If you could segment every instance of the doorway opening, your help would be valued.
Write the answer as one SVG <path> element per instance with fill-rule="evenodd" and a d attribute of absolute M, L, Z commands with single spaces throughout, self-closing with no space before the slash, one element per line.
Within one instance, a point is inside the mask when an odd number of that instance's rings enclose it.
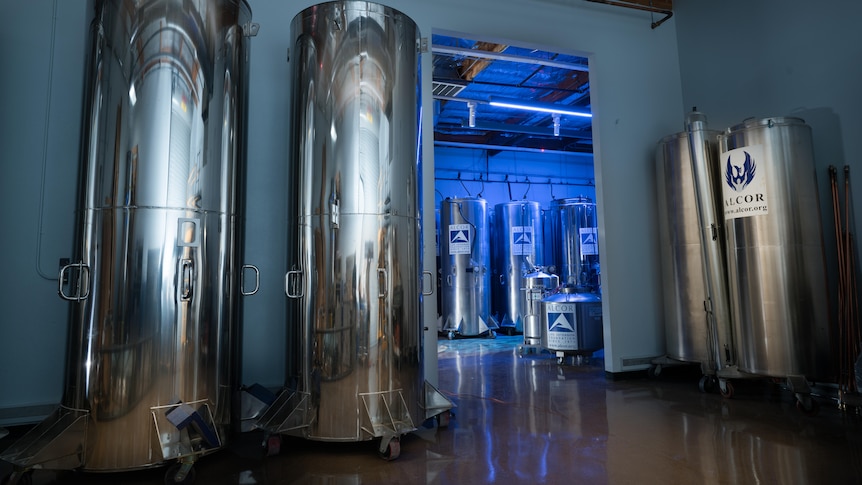
<path fill-rule="evenodd" d="M 600 285 L 595 204 L 596 197 L 588 58 L 505 42 L 484 41 L 463 35 L 434 31 L 432 37 L 435 206 L 437 233 L 438 305 L 438 332 L 450 338 L 487 336 L 502 331 L 508 334 L 526 334 L 513 301 L 521 298 L 523 281 L 515 281 L 536 268 L 561 276 L 561 284 L 600 294 Z M 574 238 L 588 237 L 574 242 L 581 265 L 571 277 L 557 254 L 561 244 L 552 229 L 555 207 L 570 201 L 591 204 L 592 227 L 575 229 Z M 501 227 L 511 222 L 500 214 L 516 202 L 535 211 L 547 223 L 528 227 L 517 221 L 514 227 Z M 467 315 L 465 308 L 455 308 L 466 301 L 481 316 Z M 460 294 L 457 285 L 470 284 L 473 295 Z M 530 253 L 513 267 L 513 258 L 502 260 L 513 253 L 520 256 Z M 456 258 L 466 261 L 465 275 L 461 275 Z M 446 305 L 447 292 L 459 303 Z M 526 240 L 535 246 L 512 246 Z M 488 278 L 487 285 L 479 281 L 479 275 Z"/>

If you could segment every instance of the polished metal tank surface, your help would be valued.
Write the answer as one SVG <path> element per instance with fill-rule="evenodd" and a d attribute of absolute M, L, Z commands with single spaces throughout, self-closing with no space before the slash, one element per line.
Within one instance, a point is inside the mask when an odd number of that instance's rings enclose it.
<path fill-rule="evenodd" d="M 596 294 L 575 291 L 574 287 L 564 287 L 542 299 L 540 304 L 541 334 L 541 344 L 543 348 L 553 352 L 566 352 L 583 354 L 588 356 L 603 347 L 602 299 Z"/>
<path fill-rule="evenodd" d="M 540 267 L 531 272 L 524 275 L 525 286 L 524 290 L 525 306 L 524 326 L 523 335 L 525 345 L 538 347 L 542 341 L 542 329 L 543 323 L 541 309 L 541 301 L 551 292 L 557 289 L 559 285 L 559 276 L 547 273 Z"/>
<path fill-rule="evenodd" d="M 822 380 L 829 377 L 829 315 L 822 232 L 811 129 L 799 118 L 766 118 L 750 120 L 729 128 L 720 135 L 720 167 L 723 178 L 723 208 L 726 227 L 730 297 L 740 370 L 755 374 L 774 377 L 801 376 Z"/>
<path fill-rule="evenodd" d="M 549 205 L 547 219 L 550 224 L 549 239 L 553 261 L 548 263 L 553 265 L 563 285 L 583 287 L 586 291 L 601 292 L 601 287 L 596 206 L 589 197 L 578 197 L 552 200 Z"/>
<path fill-rule="evenodd" d="M 494 209 L 495 228 L 492 232 L 494 243 L 492 247 L 492 274 L 491 278 L 492 304 L 501 330 L 513 333 L 523 333 L 527 302 L 525 296 L 525 274 L 534 271 L 535 267 L 542 265 L 543 255 L 543 247 L 541 209 L 538 202 L 530 201 L 513 201 L 497 204 Z"/>
<path fill-rule="evenodd" d="M 422 272 L 419 192 L 421 170 L 419 157 L 418 30 L 414 22 L 401 12 L 378 4 L 358 1 L 326 3 L 310 7 L 297 14 L 291 24 L 293 77 L 290 180 L 288 271 L 284 280 L 288 304 L 288 363 L 286 388 L 258 422 L 263 429 L 323 441 L 358 441 L 381 437 L 384 444 L 414 429 L 427 418 L 422 362 L 423 324 L 420 309 L 422 298 Z"/>
<path fill-rule="evenodd" d="M 440 273 L 441 310 L 443 325 L 442 330 L 451 335 L 474 336 L 485 335 L 497 327 L 496 322 L 491 318 L 490 253 L 488 223 L 488 208 L 486 199 L 466 197 L 468 198 L 447 198 L 441 202 L 441 252 Z"/>
<path fill-rule="evenodd" d="M 237 355 L 241 197 L 248 44 L 242 27 L 252 18 L 248 4 L 237 1 L 154 0 L 133 2 L 97 1 L 89 74 L 75 258 L 61 273 L 60 295 L 72 301 L 64 393 L 59 410 L 36 428 L 36 434 L 9 449 L 3 458 L 21 465 L 102 471 L 141 468 L 180 458 L 188 460 L 224 446 L 231 415 L 231 393 L 238 388 Z M 183 413 L 204 431 L 197 434 L 176 419 Z"/>
<path fill-rule="evenodd" d="M 718 166 L 718 137 L 721 132 L 706 129 L 705 118 L 700 113 L 692 112 L 687 117 L 687 131 L 667 136 L 658 143 L 656 151 L 656 165 L 660 239 L 662 259 L 662 289 L 664 301 L 666 352 L 669 358 L 685 362 L 701 363 L 705 370 L 716 371 L 732 350 L 730 314 L 727 290 L 726 263 L 723 234 L 724 218 L 721 210 L 721 182 Z"/>

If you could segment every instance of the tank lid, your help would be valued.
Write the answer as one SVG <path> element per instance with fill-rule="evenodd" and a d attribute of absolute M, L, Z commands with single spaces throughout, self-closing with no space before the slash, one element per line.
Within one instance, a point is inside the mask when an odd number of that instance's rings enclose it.
<path fill-rule="evenodd" d="M 551 279 L 557 276 L 545 272 L 540 269 L 534 271 L 526 274 L 523 276 L 528 279 Z"/>
<path fill-rule="evenodd" d="M 559 292 L 551 294 L 541 300 L 545 302 L 558 303 L 586 303 L 601 302 L 601 298 L 598 294 L 586 292 L 572 292 L 568 291 L 568 288 L 562 288 Z"/>
<path fill-rule="evenodd" d="M 763 126 L 770 127 L 777 126 L 800 125 L 806 125 L 805 121 L 801 118 L 795 117 L 768 117 L 766 118 L 747 118 L 740 123 L 727 128 L 727 133 L 729 133 L 746 129 Z"/>
<path fill-rule="evenodd" d="M 592 204 L 593 202 L 590 197 L 581 195 L 581 196 L 567 198 L 557 199 L 553 199 L 549 202 L 551 206 L 559 206 L 579 204 Z"/>
<path fill-rule="evenodd" d="M 540 205 L 538 201 L 526 200 L 518 200 L 498 203 L 495 207 L 521 206 L 526 205 L 532 206 L 536 206 Z"/>

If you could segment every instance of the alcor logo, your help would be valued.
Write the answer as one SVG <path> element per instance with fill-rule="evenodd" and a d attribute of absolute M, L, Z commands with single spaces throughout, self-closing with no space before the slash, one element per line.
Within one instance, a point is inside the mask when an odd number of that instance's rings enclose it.
<path fill-rule="evenodd" d="M 549 327 L 549 331 L 570 332 L 574 332 L 574 328 L 567 318 L 565 313 L 550 313 L 549 311 L 548 315 Z"/>
<path fill-rule="evenodd" d="M 728 155 L 725 173 L 726 184 L 735 192 L 739 192 L 746 188 L 754 179 L 756 170 L 756 164 L 751 155 L 748 151 L 743 151 L 745 159 L 741 165 L 733 164 L 731 160 L 732 156 Z"/>
<path fill-rule="evenodd" d="M 459 243 L 463 242 L 468 243 L 469 239 L 464 231 L 452 231 L 450 234 L 450 243 Z"/>
<path fill-rule="evenodd" d="M 516 236 L 516 241 L 515 239 L 514 244 L 532 244 L 531 236 L 528 232 L 523 232 Z"/>
<path fill-rule="evenodd" d="M 719 160 L 725 160 L 723 172 L 725 182 L 722 186 L 722 191 L 725 220 L 763 215 L 768 214 L 768 183 L 770 165 L 769 160 L 764 156 L 765 152 L 762 145 L 750 145 L 723 152 Z"/>

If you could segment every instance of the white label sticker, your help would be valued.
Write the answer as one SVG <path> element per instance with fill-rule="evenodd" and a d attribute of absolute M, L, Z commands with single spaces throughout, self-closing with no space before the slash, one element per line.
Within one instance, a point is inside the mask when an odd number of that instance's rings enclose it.
<path fill-rule="evenodd" d="M 511 239 L 512 253 L 514 255 L 534 255 L 534 241 L 533 226 L 512 226 L 510 235 Z"/>
<path fill-rule="evenodd" d="M 472 237 L 471 226 L 468 224 L 454 224 L 448 226 L 449 248 L 449 255 L 462 254 L 471 254 L 471 243 Z"/>
<path fill-rule="evenodd" d="M 753 145 L 728 151 L 721 154 L 720 161 L 722 179 L 724 216 L 725 220 L 768 214 L 768 199 L 766 179 L 768 168 L 764 162 L 763 145 Z"/>
<path fill-rule="evenodd" d="M 579 228 L 580 238 L 581 254 L 586 256 L 591 255 L 597 255 L 598 253 L 597 228 L 592 227 Z"/>
<path fill-rule="evenodd" d="M 548 348 L 558 350 L 577 350 L 579 344 L 578 339 L 578 335 L 575 328 L 577 324 L 576 304 L 546 304 L 546 319 L 548 327 L 547 337 L 548 341 Z"/>

